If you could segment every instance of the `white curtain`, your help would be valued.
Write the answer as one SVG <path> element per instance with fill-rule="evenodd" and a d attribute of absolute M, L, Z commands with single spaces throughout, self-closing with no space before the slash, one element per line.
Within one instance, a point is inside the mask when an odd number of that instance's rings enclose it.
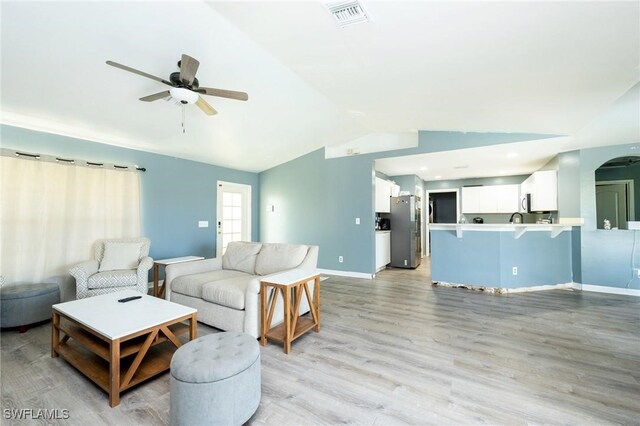
<path fill-rule="evenodd" d="M 76 263 L 91 259 L 91 248 L 95 240 L 102 238 L 140 237 L 140 201 L 138 172 L 89 167 L 38 160 L 1 156 L 0 161 L 0 214 L 0 273 L 7 283 L 26 282 L 41 282 L 49 277 L 66 275 L 69 267 Z"/>

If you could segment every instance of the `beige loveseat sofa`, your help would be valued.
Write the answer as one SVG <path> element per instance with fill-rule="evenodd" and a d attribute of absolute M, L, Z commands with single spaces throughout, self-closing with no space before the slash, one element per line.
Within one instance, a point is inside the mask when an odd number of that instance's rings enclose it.
<path fill-rule="evenodd" d="M 247 333 L 255 337 L 260 337 L 260 280 L 268 276 L 290 269 L 315 270 L 317 266 L 318 246 L 247 242 L 233 242 L 228 245 L 223 257 L 169 265 L 166 268 L 166 298 L 171 301 L 197 309 L 198 321 L 226 331 L 237 331 Z M 283 321 L 282 301 L 279 297 L 272 324 L 277 324 Z M 303 296 L 299 314 L 310 311 L 307 301 Z M 309 289 L 313 292 L 313 280 Z"/>

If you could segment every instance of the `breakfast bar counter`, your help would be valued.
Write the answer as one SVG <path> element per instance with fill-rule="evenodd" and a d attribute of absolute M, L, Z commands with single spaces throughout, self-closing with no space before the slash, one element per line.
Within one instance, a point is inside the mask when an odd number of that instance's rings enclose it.
<path fill-rule="evenodd" d="M 564 231 L 571 231 L 573 224 L 524 224 L 520 223 L 494 224 L 484 224 L 467 223 L 463 224 L 431 224 L 429 230 L 455 230 L 458 238 L 462 238 L 464 231 L 478 231 L 501 232 L 513 232 L 516 239 L 521 237 L 526 232 L 550 232 L 550 237 L 554 238 Z"/>
<path fill-rule="evenodd" d="M 534 287 L 570 285 L 573 281 L 573 273 L 579 260 L 572 258 L 572 244 L 580 244 L 580 235 L 576 224 L 523 224 L 507 223 L 505 224 L 433 224 L 429 226 L 431 241 L 431 263 L 432 281 L 440 284 L 480 288 L 488 290 L 522 290 Z"/>

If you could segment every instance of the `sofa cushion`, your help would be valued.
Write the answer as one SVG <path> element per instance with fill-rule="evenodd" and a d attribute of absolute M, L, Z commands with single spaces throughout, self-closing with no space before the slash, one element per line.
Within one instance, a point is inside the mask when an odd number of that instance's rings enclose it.
<path fill-rule="evenodd" d="M 193 297 L 202 298 L 202 288 L 203 284 L 219 280 L 225 280 L 240 276 L 249 276 L 245 272 L 224 269 L 207 272 L 181 276 L 174 279 L 171 283 L 171 291 L 181 294 Z"/>
<path fill-rule="evenodd" d="M 263 244 L 262 248 L 257 256 L 255 268 L 255 273 L 259 275 L 266 275 L 294 268 L 301 264 L 307 254 L 308 250 L 308 246 L 304 245 L 280 244 Z"/>
<path fill-rule="evenodd" d="M 120 270 L 137 269 L 141 255 L 141 251 L 143 244 L 142 242 L 123 242 L 107 241 L 104 245 L 104 253 L 99 268 L 99 272 Z"/>
<path fill-rule="evenodd" d="M 255 276 L 246 275 L 219 281 L 215 281 L 202 285 L 202 299 L 208 302 L 240 310 L 245 309 L 245 294 L 247 285 Z"/>
<path fill-rule="evenodd" d="M 99 272 L 88 277 L 87 285 L 89 289 L 111 288 L 135 286 L 137 285 L 137 275 L 136 270 L 117 270 L 113 271 Z"/>
<path fill-rule="evenodd" d="M 222 265 L 223 269 L 227 269 L 241 271 L 250 274 L 254 274 L 257 254 L 261 251 L 262 244 L 259 243 L 235 241 L 228 244 L 225 253 L 222 258 Z"/>

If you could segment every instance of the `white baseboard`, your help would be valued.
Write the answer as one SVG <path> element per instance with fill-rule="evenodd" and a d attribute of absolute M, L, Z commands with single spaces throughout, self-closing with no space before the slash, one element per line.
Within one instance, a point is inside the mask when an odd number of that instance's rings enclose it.
<path fill-rule="evenodd" d="M 318 272 L 324 274 L 340 276 L 357 278 L 372 279 L 374 275 L 370 274 L 357 272 L 346 271 L 334 270 L 322 269 L 318 269 Z"/>
<path fill-rule="evenodd" d="M 587 291 L 605 293 L 623 295 L 640 297 L 640 290 L 636 289 L 631 289 L 615 287 L 603 286 L 574 283 L 573 284 L 573 289 Z"/>
<path fill-rule="evenodd" d="M 527 287 L 513 288 L 505 288 L 501 289 L 502 292 L 507 293 L 515 293 L 535 291 L 555 290 L 562 289 L 574 289 L 574 283 L 559 283 L 561 284 L 549 285 L 544 285 Z"/>

